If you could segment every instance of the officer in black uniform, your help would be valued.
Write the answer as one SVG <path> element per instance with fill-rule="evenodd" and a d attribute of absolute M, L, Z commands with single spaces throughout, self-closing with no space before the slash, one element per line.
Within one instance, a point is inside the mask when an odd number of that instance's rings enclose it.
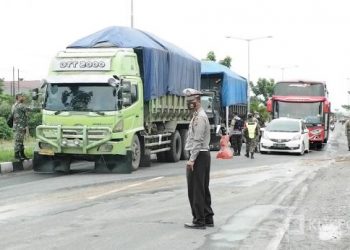
<path fill-rule="evenodd" d="M 190 151 L 190 159 L 186 162 L 187 170 L 188 195 L 193 217 L 192 223 L 186 223 L 184 227 L 195 229 L 204 229 L 207 227 L 213 227 L 214 225 L 213 217 L 214 213 L 211 207 L 211 197 L 209 189 L 210 171 L 210 167 L 211 161 L 209 148 L 210 136 L 210 126 L 207 115 L 201 106 L 200 98 L 201 92 L 193 89 L 185 89 L 184 93 L 187 97 L 187 103 L 190 110 L 194 111 L 192 120 L 191 120 L 187 139 L 185 149 Z"/>

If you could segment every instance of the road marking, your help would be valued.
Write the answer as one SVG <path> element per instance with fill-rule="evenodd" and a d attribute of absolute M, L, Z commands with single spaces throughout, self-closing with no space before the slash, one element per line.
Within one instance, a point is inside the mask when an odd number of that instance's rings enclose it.
<path fill-rule="evenodd" d="M 158 180 L 164 178 L 164 176 L 160 176 L 160 177 L 153 178 L 142 182 L 131 184 L 121 188 L 112 190 L 95 196 L 91 196 L 87 198 L 90 200 L 91 200 L 99 198 L 103 196 L 109 195 L 115 193 L 125 190 L 129 188 L 131 188 L 142 185 L 146 183 Z"/>

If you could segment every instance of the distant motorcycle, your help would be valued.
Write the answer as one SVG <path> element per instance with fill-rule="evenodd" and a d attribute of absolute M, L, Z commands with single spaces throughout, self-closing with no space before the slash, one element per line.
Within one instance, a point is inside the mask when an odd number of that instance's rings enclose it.
<path fill-rule="evenodd" d="M 335 124 L 330 124 L 330 128 L 332 132 L 333 131 L 335 127 Z"/>

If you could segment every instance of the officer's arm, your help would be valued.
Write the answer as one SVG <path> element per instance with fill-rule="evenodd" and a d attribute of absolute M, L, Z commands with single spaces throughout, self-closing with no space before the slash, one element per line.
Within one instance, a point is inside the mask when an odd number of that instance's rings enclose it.
<path fill-rule="evenodd" d="M 202 147 L 204 140 L 205 132 L 205 128 L 206 122 L 204 117 L 200 117 L 200 115 L 197 119 L 197 124 L 195 121 L 194 124 L 194 129 L 193 148 L 191 151 L 190 161 L 195 161 Z"/>

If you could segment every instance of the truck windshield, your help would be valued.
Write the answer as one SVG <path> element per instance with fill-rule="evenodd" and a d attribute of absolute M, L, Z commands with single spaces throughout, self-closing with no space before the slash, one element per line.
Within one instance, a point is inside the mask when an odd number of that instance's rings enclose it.
<path fill-rule="evenodd" d="M 323 117 L 322 104 L 321 102 L 311 103 L 291 103 L 278 101 L 275 105 L 275 117 L 283 117 L 296 118 L 305 120 L 306 123 L 311 124 L 317 124 L 322 123 Z"/>
<path fill-rule="evenodd" d="M 72 84 L 48 84 L 47 92 L 44 104 L 44 108 L 48 110 L 57 111 L 112 111 L 117 109 L 117 100 L 116 93 L 115 89 L 111 86 L 107 84 L 83 84 L 76 83 Z"/>
<path fill-rule="evenodd" d="M 206 113 L 207 112 L 212 113 L 213 98 L 209 96 L 201 96 L 201 103 L 202 107 Z"/>

